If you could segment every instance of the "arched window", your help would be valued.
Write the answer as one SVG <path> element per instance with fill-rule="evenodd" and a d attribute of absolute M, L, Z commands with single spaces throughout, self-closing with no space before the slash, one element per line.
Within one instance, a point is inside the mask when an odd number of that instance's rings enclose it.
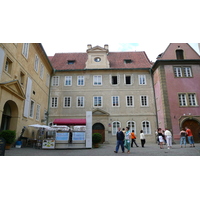
<path fill-rule="evenodd" d="M 127 125 L 130 129 L 131 133 L 132 131 L 133 129 L 135 134 L 136 134 L 136 123 L 133 121 L 129 121 L 128 120 Z"/>
<path fill-rule="evenodd" d="M 151 134 L 151 129 L 150 122 L 148 121 L 143 121 L 142 124 L 142 129 L 145 135 L 146 134 Z"/>
<path fill-rule="evenodd" d="M 121 123 L 117 121 L 113 121 L 115 122 L 112 122 L 112 135 L 116 135 L 117 131 L 118 131 L 118 127 L 121 127 Z"/>

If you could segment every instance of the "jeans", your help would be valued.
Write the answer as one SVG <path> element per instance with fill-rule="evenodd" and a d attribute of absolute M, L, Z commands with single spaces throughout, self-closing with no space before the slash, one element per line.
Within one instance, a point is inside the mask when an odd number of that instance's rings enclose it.
<path fill-rule="evenodd" d="M 122 140 L 117 140 L 116 151 L 117 153 L 119 149 L 119 147 L 120 145 L 123 153 L 124 151 L 124 141 Z"/>
<path fill-rule="evenodd" d="M 188 136 L 188 141 L 190 145 L 194 144 L 193 136 Z"/>
<path fill-rule="evenodd" d="M 181 137 L 180 140 L 180 144 L 182 147 L 182 144 L 186 145 L 186 137 Z"/>

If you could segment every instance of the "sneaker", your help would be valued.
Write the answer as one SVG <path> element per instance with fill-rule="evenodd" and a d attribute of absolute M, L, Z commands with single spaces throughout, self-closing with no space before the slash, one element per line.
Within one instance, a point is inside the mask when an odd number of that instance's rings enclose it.
<path fill-rule="evenodd" d="M 115 151 L 113 152 L 117 153 L 119 152 Z"/>

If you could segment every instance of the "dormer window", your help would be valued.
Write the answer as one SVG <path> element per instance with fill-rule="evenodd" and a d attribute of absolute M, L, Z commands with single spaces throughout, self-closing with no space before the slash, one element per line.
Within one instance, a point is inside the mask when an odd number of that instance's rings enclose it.
<path fill-rule="evenodd" d="M 124 63 L 127 64 L 129 64 L 133 62 L 131 59 L 124 59 Z"/>
<path fill-rule="evenodd" d="M 176 58 L 179 59 L 184 59 L 184 53 L 183 55 L 184 51 L 181 49 L 177 49 L 176 52 Z"/>
<path fill-rule="evenodd" d="M 68 60 L 68 64 L 71 65 L 69 64 L 74 64 L 75 62 L 75 60 Z"/>
<path fill-rule="evenodd" d="M 99 57 L 97 57 L 95 58 L 94 59 L 95 62 L 100 62 L 101 60 L 101 58 Z"/>

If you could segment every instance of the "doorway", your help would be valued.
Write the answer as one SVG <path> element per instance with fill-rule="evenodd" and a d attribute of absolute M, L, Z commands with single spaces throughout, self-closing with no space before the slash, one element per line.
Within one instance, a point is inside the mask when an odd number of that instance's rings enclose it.
<path fill-rule="evenodd" d="M 105 128 L 103 124 L 99 123 L 95 123 L 92 127 L 92 133 L 99 133 L 103 136 L 102 137 L 101 143 L 105 142 Z"/>
<path fill-rule="evenodd" d="M 193 134 L 194 142 L 199 143 L 200 143 L 200 122 L 196 121 L 198 120 L 189 119 L 187 120 L 185 120 L 182 124 L 182 126 L 183 128 L 188 127 L 190 130 L 191 128 L 191 130 Z"/>

